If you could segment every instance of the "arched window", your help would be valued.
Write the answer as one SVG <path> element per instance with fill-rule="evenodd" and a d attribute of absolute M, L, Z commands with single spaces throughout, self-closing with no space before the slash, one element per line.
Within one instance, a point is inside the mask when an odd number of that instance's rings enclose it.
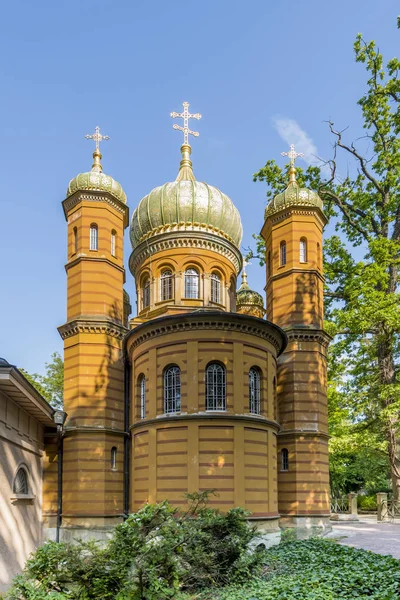
<path fill-rule="evenodd" d="M 161 277 L 161 300 L 163 301 L 167 300 L 171 300 L 173 296 L 173 276 L 172 271 L 168 269 L 162 272 Z"/>
<path fill-rule="evenodd" d="M 117 235 L 115 230 L 112 230 L 111 235 L 111 255 L 115 257 L 116 257 L 116 239 Z"/>
<path fill-rule="evenodd" d="M 144 281 L 143 284 L 143 290 L 142 305 L 143 309 L 149 307 L 150 305 L 150 278 L 147 277 Z"/>
<path fill-rule="evenodd" d="M 280 266 L 282 266 L 286 265 L 286 242 L 284 241 L 283 240 L 280 244 Z"/>
<path fill-rule="evenodd" d="M 117 447 L 113 446 L 111 449 L 111 470 L 117 470 Z"/>
<path fill-rule="evenodd" d="M 317 243 L 317 266 L 320 270 L 321 268 L 321 262 L 322 264 L 321 257 L 321 252 L 320 245 L 321 244 Z"/>
<path fill-rule="evenodd" d="M 13 487 L 13 493 L 21 495 L 26 495 L 29 493 L 28 478 L 28 474 L 24 467 L 20 467 L 17 472 L 14 480 Z"/>
<path fill-rule="evenodd" d="M 288 449 L 284 448 L 281 451 L 281 471 L 288 471 L 289 469 L 289 456 Z"/>
<path fill-rule="evenodd" d="M 146 379 L 144 375 L 141 375 L 139 379 L 140 395 L 140 418 L 145 420 L 146 416 Z"/>
<path fill-rule="evenodd" d="M 249 372 L 249 409 L 250 413 L 259 415 L 261 411 L 260 392 L 260 385 L 261 381 L 260 372 L 257 367 L 252 367 Z"/>
<path fill-rule="evenodd" d="M 73 252 L 76 253 L 78 252 L 78 232 L 77 227 L 74 227 L 73 232 L 73 245 L 74 243 L 73 249 L 74 247 Z"/>
<path fill-rule="evenodd" d="M 277 398 L 277 384 L 276 377 L 274 377 L 273 380 L 273 408 L 274 412 L 273 419 L 278 419 L 278 415 Z"/>
<path fill-rule="evenodd" d="M 267 257 L 267 278 L 271 277 L 271 254 L 269 250 Z"/>
<path fill-rule="evenodd" d="M 167 368 L 164 372 L 164 413 L 176 413 L 181 411 L 181 385 L 180 370 L 178 366 L 174 365 Z"/>
<path fill-rule="evenodd" d="M 211 276 L 211 302 L 216 303 L 221 303 L 221 280 L 220 276 L 216 273 L 212 273 Z"/>
<path fill-rule="evenodd" d="M 197 270 L 193 268 L 190 268 L 185 271 L 185 283 L 184 298 L 191 298 L 195 299 L 199 298 L 199 274 Z"/>
<path fill-rule="evenodd" d="M 218 363 L 210 363 L 206 369 L 206 410 L 217 411 L 226 410 L 226 371 L 224 366 Z"/>
<path fill-rule="evenodd" d="M 95 251 L 99 250 L 98 249 L 98 227 L 95 223 L 90 226 L 90 250 Z"/>
<path fill-rule="evenodd" d="M 300 241 L 300 263 L 306 263 L 307 261 L 307 242 L 306 238 L 301 238 Z"/>

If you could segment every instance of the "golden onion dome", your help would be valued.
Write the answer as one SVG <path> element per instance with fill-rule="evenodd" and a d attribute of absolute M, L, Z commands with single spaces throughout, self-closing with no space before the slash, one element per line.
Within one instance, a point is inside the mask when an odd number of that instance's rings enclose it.
<path fill-rule="evenodd" d="M 146 239 L 159 233 L 170 231 L 206 231 L 211 232 L 227 239 L 239 249 L 242 237 L 242 226 L 239 212 L 230 198 L 215 187 L 203 182 L 196 181 L 192 169 L 192 163 L 190 159 L 191 148 L 187 143 L 181 147 L 182 157 L 179 174 L 176 181 L 167 183 L 154 189 L 142 199 L 132 216 L 130 231 L 130 237 L 133 248 Z"/>
<path fill-rule="evenodd" d="M 270 201 L 265 210 L 265 218 L 281 210 L 291 206 L 318 207 L 322 212 L 323 208 L 323 202 L 317 193 L 307 188 L 303 188 L 299 186 L 296 180 L 296 171 L 294 166 L 292 166 L 289 171 L 290 178 L 289 180 L 289 184 L 283 192 L 278 194 Z"/>
<path fill-rule="evenodd" d="M 107 192 L 113 195 L 113 197 L 125 204 L 128 201 L 126 195 L 121 185 L 110 176 L 103 173 L 101 162 L 102 155 L 97 147 L 92 156 L 94 160 L 91 171 L 79 174 L 70 181 L 67 191 L 66 198 L 72 195 L 77 191 L 98 191 Z"/>
<path fill-rule="evenodd" d="M 243 270 L 242 277 L 242 282 L 237 292 L 236 308 L 240 312 L 240 308 L 248 305 L 259 307 L 264 313 L 264 301 L 262 295 L 255 291 L 250 289 L 247 280 L 247 274 L 245 270 Z"/>

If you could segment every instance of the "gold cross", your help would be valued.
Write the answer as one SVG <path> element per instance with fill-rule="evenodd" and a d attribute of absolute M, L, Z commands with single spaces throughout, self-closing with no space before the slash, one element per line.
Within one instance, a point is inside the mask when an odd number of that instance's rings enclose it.
<path fill-rule="evenodd" d="M 102 135 L 100 132 L 100 128 L 96 125 L 95 132 L 95 133 L 91 135 L 87 134 L 85 136 L 86 139 L 93 139 L 95 142 L 96 146 L 96 150 L 100 151 L 99 150 L 99 148 L 100 142 L 110 140 L 109 136 Z"/>
<path fill-rule="evenodd" d="M 293 167 L 295 166 L 295 161 L 297 157 L 302 157 L 305 155 L 302 153 L 298 153 L 295 151 L 295 147 L 292 143 L 290 146 L 290 151 L 288 152 L 282 152 L 281 155 L 284 156 L 288 156 L 290 160 L 292 168 Z"/>
<path fill-rule="evenodd" d="M 201 119 L 202 115 L 198 113 L 192 114 L 188 112 L 189 105 L 188 101 L 183 103 L 184 111 L 181 113 L 173 112 L 169 113 L 172 118 L 181 118 L 184 120 L 183 127 L 176 124 L 173 125 L 173 128 L 177 130 L 183 131 L 184 135 L 184 145 L 189 145 L 188 138 L 189 133 L 197 138 L 199 136 L 199 132 L 191 131 L 188 126 L 188 122 L 190 118 L 194 118 L 198 120 Z"/>

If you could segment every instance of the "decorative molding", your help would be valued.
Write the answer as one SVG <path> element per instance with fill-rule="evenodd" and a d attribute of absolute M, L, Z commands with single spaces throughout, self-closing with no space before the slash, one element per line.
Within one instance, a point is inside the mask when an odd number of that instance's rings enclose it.
<path fill-rule="evenodd" d="M 121 266 L 115 262 L 105 257 L 101 256 L 91 256 L 82 253 L 72 260 L 65 264 L 65 268 L 66 272 L 71 268 L 77 264 L 82 261 L 104 262 L 111 266 L 115 268 L 124 274 L 125 270 L 123 266 Z"/>
<path fill-rule="evenodd" d="M 103 202 L 108 204 L 124 216 L 125 223 L 127 226 L 129 219 L 129 207 L 124 203 L 116 198 L 112 194 L 105 192 L 100 192 L 98 193 L 90 192 L 78 191 L 65 199 L 62 204 L 63 204 L 64 213 L 67 220 L 68 220 L 67 216 L 70 210 L 82 201 L 97 202 Z"/>
<path fill-rule="evenodd" d="M 320 270 L 314 268 L 310 268 L 304 267 L 305 268 L 294 267 L 285 269 L 284 267 L 278 267 L 278 270 L 282 269 L 280 272 L 270 275 L 267 282 L 265 287 L 265 291 L 271 282 L 283 278 L 288 275 L 294 273 L 302 275 L 306 273 L 308 274 L 312 273 L 324 283 L 325 281 L 325 277 Z"/>
<path fill-rule="evenodd" d="M 326 349 L 333 338 L 322 329 L 310 329 L 302 327 L 300 328 L 292 328 L 284 329 L 287 336 L 289 343 L 290 341 L 311 342 L 317 342 L 321 344 Z"/>
<path fill-rule="evenodd" d="M 161 317 L 139 325 L 128 334 L 126 341 L 130 352 L 146 341 L 168 334 L 199 330 L 226 331 L 248 334 L 261 338 L 271 343 L 276 350 L 278 355 L 285 349 L 287 340 L 285 333 L 282 329 L 270 322 L 256 317 L 234 313 L 214 312 L 208 311 L 204 312 L 200 310 L 192 313 Z"/>
<path fill-rule="evenodd" d="M 304 206 L 304 208 L 298 206 L 294 207 L 283 207 L 281 211 L 272 215 L 268 215 L 265 220 L 269 220 L 272 225 L 276 224 L 286 219 L 292 215 L 308 215 L 317 216 L 322 228 L 324 227 L 327 222 L 326 217 L 318 207 L 310 207 Z"/>
<path fill-rule="evenodd" d="M 177 248 L 195 248 L 201 250 L 210 250 L 220 254 L 229 260 L 234 265 L 237 275 L 241 271 L 243 260 L 240 250 L 231 242 L 215 234 L 196 231 L 177 231 L 158 234 L 142 242 L 133 250 L 129 260 L 129 267 L 131 272 L 134 276 L 137 269 L 146 258 L 164 250 L 171 250 Z"/>
<path fill-rule="evenodd" d="M 61 338 L 64 340 L 70 337 L 81 333 L 102 334 L 106 334 L 119 340 L 123 340 L 129 330 L 121 324 L 107 319 L 92 319 L 88 317 L 86 318 L 80 318 L 74 319 L 59 327 L 58 328 Z"/>
<path fill-rule="evenodd" d="M 278 433 L 278 437 L 290 437 L 290 436 L 294 437 L 298 436 L 309 437 L 317 437 L 324 438 L 327 440 L 331 439 L 330 438 L 329 434 L 323 432 L 307 430 L 280 430 Z"/>
<path fill-rule="evenodd" d="M 129 436 L 129 433 L 123 430 L 108 428 L 110 427 L 100 427 L 102 426 L 97 427 L 89 426 L 66 426 L 63 431 L 63 436 L 66 437 L 84 432 L 86 434 L 101 434 L 105 433 L 124 437 Z"/>
<path fill-rule="evenodd" d="M 242 415 L 226 412 L 217 412 L 209 411 L 207 412 L 200 412 L 193 414 L 184 413 L 168 415 L 161 415 L 155 418 L 147 420 L 140 420 L 129 427 L 131 431 L 139 428 L 157 424 L 162 424 L 179 421 L 195 421 L 210 420 L 227 422 L 228 421 L 242 421 L 256 425 L 267 427 L 278 433 L 280 428 L 279 424 L 275 421 L 270 420 L 260 416 Z"/>

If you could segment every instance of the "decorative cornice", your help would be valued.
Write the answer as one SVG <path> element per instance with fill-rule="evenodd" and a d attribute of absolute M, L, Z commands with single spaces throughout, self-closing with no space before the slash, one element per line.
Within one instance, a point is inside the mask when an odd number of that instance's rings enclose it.
<path fill-rule="evenodd" d="M 320 221 L 322 227 L 327 224 L 327 219 L 323 212 L 317 207 L 303 206 L 305 207 L 297 206 L 290 207 L 284 207 L 278 212 L 274 214 L 266 216 L 265 221 L 269 221 L 273 224 L 276 224 L 284 220 L 293 215 L 298 215 L 311 214 L 318 217 L 319 223 Z"/>
<path fill-rule="evenodd" d="M 228 259 L 234 266 L 237 274 L 242 270 L 243 259 L 240 250 L 231 242 L 215 234 L 203 232 L 186 230 L 160 233 L 140 243 L 133 251 L 130 257 L 129 264 L 130 271 L 134 276 L 137 269 L 146 258 L 164 250 L 171 250 L 177 248 L 195 248 L 201 250 L 210 250 L 219 253 Z"/>
<path fill-rule="evenodd" d="M 129 436 L 129 432 L 123 431 L 125 430 L 114 429 L 107 427 L 80 426 L 66 426 L 63 431 L 63 436 L 66 437 L 84 432 L 86 434 L 103 434 L 103 433 L 126 437 Z"/>
<path fill-rule="evenodd" d="M 68 338 L 81 333 L 104 334 L 115 338 L 119 340 L 123 340 L 129 330 L 121 324 L 107 319 L 103 319 L 87 317 L 82 317 L 80 318 L 74 319 L 59 327 L 58 330 L 62 339 L 64 340 Z"/>
<path fill-rule="evenodd" d="M 85 254 L 80 254 L 74 258 L 65 265 L 65 270 L 67 271 L 71 268 L 77 264 L 82 261 L 104 262 L 120 271 L 120 272 L 125 273 L 124 267 L 119 265 L 115 262 L 105 257 L 99 256 L 89 256 Z"/>
<path fill-rule="evenodd" d="M 269 276 L 267 283 L 264 289 L 266 289 L 270 283 L 275 280 L 280 279 L 288 275 L 293 273 L 302 275 L 311 273 L 318 277 L 324 284 L 325 278 L 323 274 L 317 269 L 313 268 L 307 268 L 306 263 L 304 263 L 306 267 L 302 268 L 295 267 L 291 268 L 278 267 L 278 272 Z"/>
<path fill-rule="evenodd" d="M 65 199 L 62 203 L 66 220 L 68 220 L 68 214 L 70 210 L 82 201 L 97 202 L 104 202 L 110 205 L 124 216 L 124 225 L 127 226 L 129 222 L 129 207 L 111 194 L 106 192 L 99 192 L 91 191 L 93 192 L 79 191 L 79 190 Z"/>
<path fill-rule="evenodd" d="M 183 314 L 158 318 L 139 325 L 128 334 L 126 341 L 130 351 L 145 342 L 160 336 L 176 333 L 200 330 L 227 331 L 252 335 L 263 339 L 271 343 L 276 350 L 277 355 L 281 354 L 286 346 L 287 339 L 283 330 L 271 322 L 255 317 L 236 313 L 203 311 L 199 310 L 188 314 Z"/>
<path fill-rule="evenodd" d="M 329 440 L 330 438 L 329 434 L 322 432 L 318 431 L 304 430 L 280 430 L 277 437 L 293 437 L 297 436 L 310 437 L 319 437 L 324 439 Z"/>
<path fill-rule="evenodd" d="M 327 333 L 321 329 L 312 329 L 303 327 L 299 327 L 295 328 L 283 328 L 287 336 L 288 342 L 292 341 L 309 342 L 317 342 L 321 344 L 326 349 L 333 338 Z"/>
<path fill-rule="evenodd" d="M 185 413 L 169 415 L 161 415 L 155 418 L 147 420 L 141 420 L 130 426 L 130 430 L 138 429 L 138 428 L 161 423 L 181 421 L 199 421 L 204 420 L 229 421 L 239 421 L 268 427 L 277 433 L 280 428 L 279 424 L 275 421 L 270 420 L 260 416 L 244 415 L 239 415 L 227 412 L 211 412 L 201 412 L 193 414 L 189 414 Z"/>

